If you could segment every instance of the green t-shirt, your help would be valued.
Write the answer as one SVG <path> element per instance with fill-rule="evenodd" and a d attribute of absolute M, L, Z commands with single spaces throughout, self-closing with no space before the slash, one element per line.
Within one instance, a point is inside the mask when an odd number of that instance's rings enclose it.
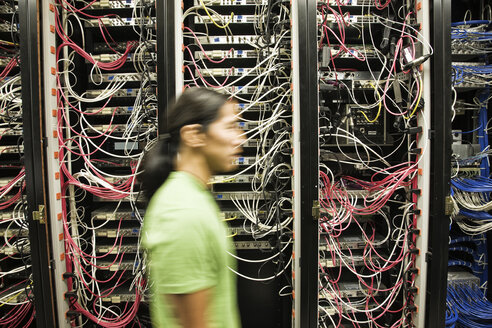
<path fill-rule="evenodd" d="M 152 295 L 151 304 L 151 314 L 154 327 L 163 328 L 178 328 L 179 325 L 164 295 L 169 294 L 187 294 L 211 288 L 211 297 L 207 312 L 208 328 L 233 328 L 240 327 L 237 305 L 235 276 L 227 267 L 236 268 L 235 259 L 225 252 L 233 252 L 231 239 L 227 237 L 226 224 L 219 217 L 219 209 L 211 194 L 195 176 L 185 172 L 175 170 L 157 191 L 152 198 L 145 215 L 142 239 L 144 247 L 148 250 L 150 279 Z"/>

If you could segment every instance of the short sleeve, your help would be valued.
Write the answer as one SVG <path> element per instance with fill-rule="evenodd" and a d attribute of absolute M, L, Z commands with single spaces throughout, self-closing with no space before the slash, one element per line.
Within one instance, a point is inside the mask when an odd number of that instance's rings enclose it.
<path fill-rule="evenodd" d="M 157 244 L 149 250 L 150 260 L 150 276 L 153 284 L 157 291 L 162 294 L 184 294 L 191 293 L 216 286 L 218 282 L 218 267 L 213 245 L 213 236 L 205 226 L 201 224 L 201 220 L 195 220 L 187 218 L 180 221 L 169 231 L 160 233 L 166 234 L 163 241 Z"/>

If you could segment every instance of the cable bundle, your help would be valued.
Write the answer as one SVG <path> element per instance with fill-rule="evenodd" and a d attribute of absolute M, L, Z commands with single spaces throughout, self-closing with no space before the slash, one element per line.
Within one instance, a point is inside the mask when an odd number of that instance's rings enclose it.
<path fill-rule="evenodd" d="M 415 27 L 417 20 L 416 10 L 404 1 L 390 2 L 356 2 L 334 0 L 330 1 L 318 1 L 320 116 L 320 199 L 321 215 L 319 223 L 320 238 L 319 325 L 323 327 L 411 327 L 415 309 L 414 298 L 417 287 L 414 281 L 419 273 L 416 268 L 418 228 L 419 166 L 427 149 L 427 142 L 420 139 L 420 132 L 426 129 L 427 122 L 421 111 L 424 107 L 422 74 L 418 66 L 431 56 L 433 51 L 429 43 Z"/>
<path fill-rule="evenodd" d="M 476 285 L 471 286 L 467 284 L 458 284 L 453 286 L 449 285 L 448 288 L 447 300 L 449 317 L 447 317 L 446 323 L 446 327 L 454 327 L 455 323 L 458 323 L 460 327 L 468 327 L 472 328 L 489 327 L 492 325 L 492 303 L 488 301 Z"/>
<path fill-rule="evenodd" d="M 138 177 L 142 169 L 140 165 L 144 153 L 156 140 L 157 130 L 155 2 L 146 0 L 122 1 L 100 1 L 56 0 L 55 5 L 55 27 L 59 42 L 56 49 L 57 115 L 58 124 L 55 133 L 58 140 L 63 204 L 62 218 L 66 255 L 68 292 L 65 296 L 70 304 L 69 316 L 73 326 L 85 326 L 91 323 L 106 327 L 134 327 L 148 324 L 148 309 L 142 306 L 147 288 L 145 273 L 145 259 L 140 250 L 139 237 L 143 216 Z"/>
<path fill-rule="evenodd" d="M 32 288 L 31 265 L 30 257 L 31 252 L 28 231 L 29 226 L 26 217 L 25 170 L 23 164 L 24 155 L 23 136 L 20 61 L 19 36 L 17 27 L 19 14 L 17 4 L 13 1 L 5 1 L 0 4 L 0 11 L 4 13 L 1 26 L 3 32 L 0 44 L 0 165 L 2 172 L 0 179 L 0 321 L 1 327 L 30 327 L 35 319 L 34 298 Z"/>

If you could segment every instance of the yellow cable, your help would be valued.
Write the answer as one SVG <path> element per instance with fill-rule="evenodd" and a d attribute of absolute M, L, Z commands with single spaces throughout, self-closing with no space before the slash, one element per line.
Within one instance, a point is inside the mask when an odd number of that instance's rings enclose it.
<path fill-rule="evenodd" d="M 213 19 L 203 1 L 204 0 L 200 0 L 200 2 L 203 8 L 208 16 L 211 20 L 213 24 L 219 28 L 223 29 L 227 28 L 232 21 L 234 16 L 234 12 L 231 12 L 231 16 L 230 20 L 226 24 L 222 26 L 217 24 L 215 20 Z"/>
<path fill-rule="evenodd" d="M 15 298 L 22 293 L 26 291 L 22 290 L 21 291 L 10 298 L 6 301 L 0 304 L 0 308 L 1 307 L 7 303 L 9 303 L 9 301 Z"/>
<path fill-rule="evenodd" d="M 382 100 L 379 92 L 376 86 L 371 83 L 369 83 L 375 90 L 377 94 L 378 97 L 379 105 L 378 111 L 376 117 L 372 120 L 370 120 L 364 112 L 365 111 L 359 110 L 359 111 L 365 118 L 369 123 L 374 123 L 378 118 L 381 112 L 382 106 Z"/>
<path fill-rule="evenodd" d="M 234 234 L 227 236 L 227 238 L 231 238 L 235 236 L 237 236 L 237 232 L 234 233 Z"/>
<path fill-rule="evenodd" d="M 422 95 L 423 86 L 422 84 L 422 80 L 420 74 L 419 75 L 419 82 L 420 86 L 419 89 L 419 93 L 417 101 L 415 106 L 409 117 L 405 117 L 405 119 L 408 119 L 412 117 L 415 113 L 418 108 Z"/>
<path fill-rule="evenodd" d="M 227 218 L 223 219 L 223 221 L 231 221 L 236 219 L 237 217 L 238 216 L 233 216 L 235 217 Z"/>

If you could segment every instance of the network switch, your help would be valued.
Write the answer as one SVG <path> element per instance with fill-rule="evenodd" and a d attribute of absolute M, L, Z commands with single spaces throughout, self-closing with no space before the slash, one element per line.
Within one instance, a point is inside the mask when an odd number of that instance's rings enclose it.
<path fill-rule="evenodd" d="M 96 230 L 96 236 L 99 237 L 106 237 L 110 238 L 123 237 L 138 237 L 140 234 L 140 228 L 124 228 L 118 229 L 114 228 L 112 229 L 100 229 Z"/>
<path fill-rule="evenodd" d="M 118 209 L 115 213 L 114 209 L 108 208 L 100 208 L 92 212 L 92 218 L 96 220 L 133 220 L 137 218 L 137 216 L 139 214 L 142 218 L 145 214 L 145 210 L 139 210 L 137 215 L 135 212 L 131 210 L 126 210 Z"/>

